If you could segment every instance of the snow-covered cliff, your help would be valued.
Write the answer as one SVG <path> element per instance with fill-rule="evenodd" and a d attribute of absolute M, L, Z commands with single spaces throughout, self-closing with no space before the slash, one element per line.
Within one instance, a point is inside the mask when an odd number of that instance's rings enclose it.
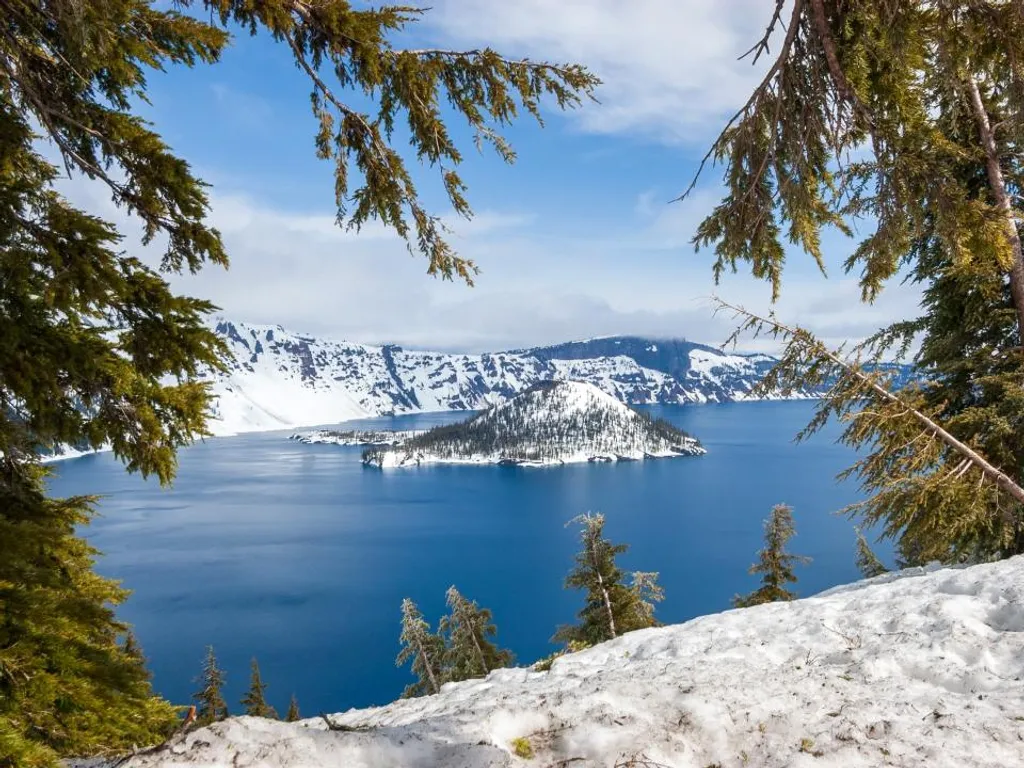
<path fill-rule="evenodd" d="M 389 448 L 371 448 L 364 455 L 364 462 L 379 467 L 398 467 L 434 463 L 510 464 L 533 466 L 600 461 L 632 460 L 697 455 L 705 453 L 698 441 L 669 424 L 642 415 L 591 384 L 572 381 L 550 381 L 538 383 L 512 398 L 460 423 L 439 427 Z"/>
<path fill-rule="evenodd" d="M 661 342 L 627 337 L 594 340 L 551 347 L 477 355 L 411 351 L 395 346 L 371 346 L 294 334 L 277 327 L 251 325 L 223 320 L 215 325 L 234 357 L 228 373 L 213 377 L 213 392 L 218 396 L 213 427 L 217 434 L 318 425 L 371 416 L 422 411 L 475 410 L 504 401 L 541 380 L 572 380 L 590 383 L 620 401 L 630 404 L 720 402 L 746 399 L 774 362 L 769 356 L 729 354 L 686 341 Z"/>
<path fill-rule="evenodd" d="M 523 766 L 574 768 L 664 766 L 671 768 L 874 768 L 878 766 L 979 767 L 1004 768 L 1024 765 L 1024 555 L 1006 561 L 958 569 L 912 570 L 855 584 L 792 603 L 778 603 L 702 617 L 684 624 L 640 631 L 555 661 L 547 673 L 525 668 L 494 671 L 485 679 L 445 685 L 440 694 L 331 716 L 332 731 L 321 718 L 291 724 L 240 716 L 178 737 L 160 749 L 125 761 L 120 767 L 289 768 L 481 768 Z"/>

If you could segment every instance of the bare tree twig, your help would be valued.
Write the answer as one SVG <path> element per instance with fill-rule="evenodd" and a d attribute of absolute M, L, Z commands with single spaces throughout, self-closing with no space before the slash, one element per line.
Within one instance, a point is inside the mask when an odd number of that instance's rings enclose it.
<path fill-rule="evenodd" d="M 760 83 L 745 104 L 732 116 L 701 160 L 697 170 L 685 191 L 681 195 L 668 202 L 680 202 L 686 199 L 695 187 L 708 161 L 718 152 L 729 129 L 760 99 L 774 77 L 784 65 L 797 34 L 799 27 L 799 19 L 803 9 L 804 0 L 794 0 L 794 5 L 786 36 L 779 54 Z M 772 26 L 776 22 L 773 17 Z"/>

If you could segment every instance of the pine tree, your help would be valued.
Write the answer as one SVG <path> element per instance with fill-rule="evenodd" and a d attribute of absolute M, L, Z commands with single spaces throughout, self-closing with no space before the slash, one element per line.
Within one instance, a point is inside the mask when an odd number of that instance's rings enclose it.
<path fill-rule="evenodd" d="M 294 722 L 301 719 L 301 715 L 295 694 L 292 694 L 290 699 L 289 706 L 285 718 L 286 722 Z"/>
<path fill-rule="evenodd" d="M 788 388 L 823 382 L 831 389 L 808 433 L 835 415 L 848 417 L 843 439 L 864 456 L 848 473 L 859 478 L 867 498 L 848 512 L 894 541 L 903 562 L 986 560 L 1024 552 L 1024 502 L 1011 486 L 1024 487 L 1024 259 L 1016 212 L 1024 206 L 1023 123 L 1016 119 L 1024 106 L 1019 65 L 1024 55 L 1024 19 L 1018 3 L 971 2 L 906 3 L 809 0 L 777 5 L 765 37 L 751 50 L 756 58 L 775 51 L 769 73 L 708 153 L 724 160 L 728 194 L 699 228 L 694 242 L 715 248 L 715 276 L 746 263 L 779 294 L 790 239 L 822 266 L 821 233 L 826 228 L 865 233 L 844 267 L 858 273 L 864 301 L 872 301 L 893 279 L 907 277 L 924 291 L 920 314 L 901 320 L 841 357 L 855 364 L 910 356 L 922 376 L 895 401 L 835 364 L 804 333 L 786 334 L 788 367 L 775 380 Z M 921 413 L 991 465 L 991 472 L 922 424 Z M 867 377 L 889 389 L 884 376 Z M 774 32 L 782 44 L 769 46 Z"/>
<path fill-rule="evenodd" d="M 175 293 L 165 276 L 229 262 L 220 233 L 209 224 L 207 188 L 136 109 L 145 103 L 150 71 L 216 63 L 234 33 L 264 34 L 286 48 L 310 81 L 316 154 L 334 165 L 338 223 L 355 227 L 377 218 L 427 258 L 429 274 L 471 281 L 476 266 L 453 251 L 438 217 L 426 208 L 405 161 L 409 156 L 439 170 L 439 185 L 457 214 L 471 215 L 457 167 L 463 157 L 448 119 L 464 120 L 472 133 L 510 162 L 514 153 L 498 132 L 522 111 L 539 119 L 542 100 L 569 109 L 590 96 L 599 81 L 580 66 L 506 59 L 490 48 L 467 51 L 398 49 L 395 40 L 424 13 L 402 5 L 366 8 L 341 0 L 304 4 L 289 0 L 157 3 L 150 0 L 95 0 L 0 2 L 0 259 L 0 571 L 0 745 L 0 767 L 53 765 L 63 755 L 114 751 L 159 740 L 172 711 L 151 693 L 145 671 L 127 659 L 117 640 L 124 630 L 111 611 L 127 594 L 91 572 L 94 551 L 77 535 L 93 514 L 92 498 L 48 499 L 37 452 L 61 444 L 95 448 L 109 443 L 128 469 L 171 482 L 177 449 L 206 434 L 211 393 L 201 374 L 220 367 L 224 349 L 206 323 L 213 304 Z M 159 271 L 145 264 L 112 223 L 70 204 L 54 187 L 64 174 L 84 176 L 107 191 L 114 204 L 142 221 L 144 243 L 163 243 Z M 408 125 L 412 147 L 404 158 L 391 140 L 396 121 Z"/>
<path fill-rule="evenodd" d="M 637 571 L 632 574 L 632 580 L 630 590 L 634 596 L 637 613 L 636 623 L 640 626 L 656 626 L 660 623 L 654 618 L 655 603 L 660 602 L 664 599 L 664 589 L 657 583 L 658 573 Z"/>
<path fill-rule="evenodd" d="M 791 507 L 781 504 L 773 507 L 770 517 L 764 522 L 765 546 L 759 553 L 759 561 L 750 567 L 750 574 L 762 574 L 762 586 L 748 595 L 735 597 L 733 603 L 736 608 L 743 608 L 770 602 L 794 600 L 797 594 L 787 589 L 785 585 L 797 582 L 793 569 L 796 564 L 810 562 L 809 558 L 792 554 L 786 551 L 786 545 L 795 532 Z"/>
<path fill-rule="evenodd" d="M 402 666 L 411 661 L 413 674 L 417 675 L 417 682 L 409 685 L 403 692 L 403 697 L 412 697 L 438 693 L 443 682 L 441 665 L 445 654 L 444 640 L 438 635 L 433 633 L 417 607 L 410 598 L 404 598 L 402 605 L 402 615 L 400 641 L 402 648 L 396 659 L 396 666 Z"/>
<path fill-rule="evenodd" d="M 227 705 L 222 693 L 225 677 L 224 672 L 218 667 L 213 646 L 208 646 L 201 674 L 195 681 L 202 687 L 192 696 L 197 705 L 196 718 L 196 725 L 203 726 L 227 718 L 229 714 Z"/>
<path fill-rule="evenodd" d="M 491 611 L 466 598 L 459 593 L 454 585 L 445 593 L 450 613 L 441 620 L 440 634 L 446 641 L 443 675 L 446 681 L 457 681 L 486 676 L 491 670 L 511 666 L 515 659 L 510 651 L 498 648 L 491 639 L 495 636 L 497 631 L 492 619 Z"/>
<path fill-rule="evenodd" d="M 580 621 L 578 625 L 560 627 L 552 640 L 559 642 L 593 645 L 633 630 L 654 626 L 653 602 L 662 599 L 662 595 L 654 580 L 655 574 L 639 573 L 633 589 L 623 583 L 624 574 L 616 564 L 615 558 L 628 550 L 628 545 L 612 543 L 603 536 L 604 515 L 590 513 L 576 517 L 569 522 L 581 524 L 581 551 L 575 556 L 576 566 L 565 580 L 566 588 L 586 590 L 585 605 L 578 615 Z"/>
<path fill-rule="evenodd" d="M 175 726 L 175 711 L 166 701 L 154 697 L 137 642 L 119 642 L 128 629 L 113 613 L 128 594 L 113 581 L 99 576 L 92 569 L 96 551 L 74 531 L 92 515 L 93 498 L 48 499 L 43 493 L 44 469 L 32 463 L 17 465 L 6 456 L 0 459 L 0 720 L 0 765 L 4 768 L 36 768 L 53 765 L 56 755 L 101 753 L 162 740 Z"/>
<path fill-rule="evenodd" d="M 857 527 L 856 532 L 857 537 L 856 554 L 856 565 L 861 574 L 866 578 L 872 578 L 889 571 L 882 563 L 871 549 L 861 530 Z"/>
<path fill-rule="evenodd" d="M 278 719 L 278 715 L 274 708 L 267 703 L 265 697 L 266 684 L 262 681 L 259 667 L 255 656 L 251 661 L 250 688 L 240 702 L 244 708 L 244 714 L 252 716 L 273 719 Z"/>

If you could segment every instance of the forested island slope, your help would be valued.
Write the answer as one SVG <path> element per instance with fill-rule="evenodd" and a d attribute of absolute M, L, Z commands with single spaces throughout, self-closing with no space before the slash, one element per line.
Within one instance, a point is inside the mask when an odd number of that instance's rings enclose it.
<path fill-rule="evenodd" d="M 580 382 L 541 382 L 519 395 L 463 422 L 437 427 L 391 448 L 370 448 L 364 454 L 364 462 L 379 467 L 394 467 L 433 463 L 461 463 L 539 465 L 700 455 L 705 451 L 698 441 L 665 421 L 653 419 L 622 404 L 593 385 Z"/>

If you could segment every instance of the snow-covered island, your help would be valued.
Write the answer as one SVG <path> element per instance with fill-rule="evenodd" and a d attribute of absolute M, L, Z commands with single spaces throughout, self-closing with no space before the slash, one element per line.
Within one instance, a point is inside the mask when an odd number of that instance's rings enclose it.
<path fill-rule="evenodd" d="M 701 617 L 683 624 L 633 632 L 587 650 L 556 659 L 547 672 L 528 667 L 496 670 L 483 679 L 443 685 L 440 694 L 293 723 L 239 716 L 174 737 L 165 745 L 124 760 L 90 764 L 126 768 L 259 766 L 263 768 L 455 768 L 666 766 L 670 768 L 875 768 L 879 766 L 927 766 L 931 768 L 1010 768 L 1024 763 L 1024 555 L 968 568 L 913 569 L 846 586 L 801 601 L 774 603 Z"/>
<path fill-rule="evenodd" d="M 322 429 L 292 434 L 288 439 L 298 441 L 305 444 L 333 444 L 347 446 L 362 446 L 397 445 L 407 440 L 422 434 L 425 430 L 358 430 L 342 431 Z"/>
<path fill-rule="evenodd" d="M 539 382 L 526 391 L 463 422 L 437 427 L 392 447 L 367 449 L 362 458 L 365 464 L 380 467 L 400 467 L 431 463 L 508 464 L 531 466 L 700 455 L 706 452 L 698 441 L 665 421 L 654 419 L 625 405 L 591 384 L 566 381 Z"/>

